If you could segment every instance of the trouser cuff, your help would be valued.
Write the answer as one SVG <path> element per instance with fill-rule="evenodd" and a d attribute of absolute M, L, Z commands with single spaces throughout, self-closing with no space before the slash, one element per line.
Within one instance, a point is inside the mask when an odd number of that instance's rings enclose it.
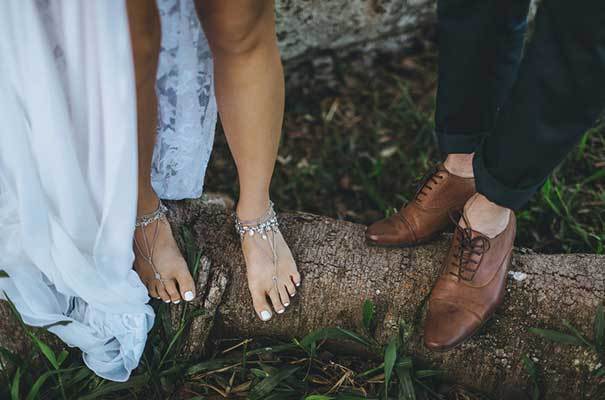
<path fill-rule="evenodd" d="M 475 179 L 476 188 L 477 192 L 483 195 L 491 201 L 501 206 L 514 210 L 518 210 L 524 206 L 529 200 L 539 189 L 543 185 L 544 181 L 531 187 L 523 189 L 512 188 L 501 182 L 500 180 L 490 173 L 485 164 L 480 152 L 476 152 L 473 161 L 473 168 Z"/>
<path fill-rule="evenodd" d="M 467 154 L 475 152 L 487 132 L 483 132 L 467 134 L 456 134 L 446 133 L 442 131 L 435 131 L 438 140 L 440 151 L 444 154 L 460 153 Z"/>

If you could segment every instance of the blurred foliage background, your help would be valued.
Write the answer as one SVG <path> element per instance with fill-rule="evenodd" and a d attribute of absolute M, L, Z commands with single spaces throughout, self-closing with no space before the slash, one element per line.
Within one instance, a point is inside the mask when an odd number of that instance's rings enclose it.
<path fill-rule="evenodd" d="M 326 56 L 322 71 L 317 71 L 317 65 L 299 66 L 288 78 L 287 104 L 283 138 L 272 188 L 272 197 L 281 211 L 300 210 L 368 224 L 394 211 L 411 198 L 415 192 L 415 183 L 440 157 L 433 132 L 433 117 L 437 76 L 436 51 L 431 41 L 416 42 L 404 55 L 381 55 L 373 58 L 365 54 L 352 54 L 348 59 L 335 62 Z M 605 237 L 605 123 L 601 122 L 587 133 L 528 205 L 518 214 L 519 226 L 517 245 L 546 253 L 573 252 L 603 253 Z M 237 175 L 222 132 L 218 134 L 206 181 L 207 191 L 227 193 L 237 199 Z"/>

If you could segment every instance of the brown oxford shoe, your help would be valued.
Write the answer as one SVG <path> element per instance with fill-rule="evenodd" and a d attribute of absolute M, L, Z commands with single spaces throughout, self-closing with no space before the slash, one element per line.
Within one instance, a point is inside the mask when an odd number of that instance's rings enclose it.
<path fill-rule="evenodd" d="M 471 336 L 492 316 L 497 306 L 501 304 L 504 296 L 508 270 L 511 258 L 516 231 L 516 218 L 511 211 L 507 228 L 497 236 L 491 239 L 471 229 L 466 221 L 467 229 L 457 225 L 441 275 L 433 289 L 429 298 L 428 307 L 424 330 L 424 343 L 428 349 L 441 351 L 451 349 Z"/>
<path fill-rule="evenodd" d="M 366 231 L 366 239 L 371 244 L 387 246 L 400 246 L 404 247 L 421 244 L 427 242 L 445 230 L 451 223 L 449 215 L 453 213 L 460 213 L 468 199 L 476 192 L 474 178 L 464 178 L 449 173 L 441 163 L 423 181 L 413 199 L 398 212 L 387 218 L 372 224 Z"/>

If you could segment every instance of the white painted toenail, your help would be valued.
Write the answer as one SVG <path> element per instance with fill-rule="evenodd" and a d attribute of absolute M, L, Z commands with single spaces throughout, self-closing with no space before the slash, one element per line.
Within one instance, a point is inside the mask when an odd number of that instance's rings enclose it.
<path fill-rule="evenodd" d="M 184 300 L 186 301 L 190 301 L 194 299 L 194 295 L 192 291 L 188 291 L 184 293 Z"/>
<path fill-rule="evenodd" d="M 284 303 L 284 306 L 287 307 L 291 304 L 289 303 Z"/>
<path fill-rule="evenodd" d="M 180 300 L 177 300 L 172 302 L 175 304 L 179 304 L 180 302 Z"/>
<path fill-rule="evenodd" d="M 296 294 L 296 292 L 293 293 L 292 294 L 291 292 L 290 297 L 294 297 Z"/>
<path fill-rule="evenodd" d="M 268 311 L 265 310 L 260 313 L 261 320 L 262 319 L 264 321 L 268 321 L 271 317 L 271 313 Z"/>
<path fill-rule="evenodd" d="M 279 309 L 281 310 L 276 310 L 277 313 L 280 314 L 284 313 L 285 309 Z"/>
<path fill-rule="evenodd" d="M 299 283 L 298 281 L 295 285 L 298 287 L 301 285 L 300 281 Z"/>
<path fill-rule="evenodd" d="M 172 301 L 170 300 L 164 300 L 165 303 L 169 303 Z"/>

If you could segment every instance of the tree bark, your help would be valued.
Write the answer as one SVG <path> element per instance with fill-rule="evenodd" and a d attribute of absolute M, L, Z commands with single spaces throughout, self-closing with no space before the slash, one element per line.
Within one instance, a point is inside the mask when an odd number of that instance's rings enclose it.
<path fill-rule="evenodd" d="M 205 268 L 200 277 L 200 293 L 206 293 L 204 307 L 214 316 L 212 328 L 208 316 L 202 321 L 204 336 L 190 347 L 190 351 L 200 351 L 209 333 L 214 337 L 248 337 L 269 336 L 285 338 L 300 337 L 319 328 L 336 326 L 356 330 L 360 330 L 363 302 L 367 299 L 374 301 L 377 311 L 376 338 L 384 342 L 397 333 L 401 320 L 412 328 L 409 346 L 410 353 L 423 362 L 444 370 L 447 376 L 458 383 L 496 395 L 511 386 L 529 386 L 531 381 L 521 361 L 524 354 L 535 360 L 543 376 L 545 395 L 548 400 L 567 399 L 593 384 L 588 371 L 594 369 L 598 362 L 595 355 L 578 347 L 556 344 L 528 332 L 529 327 L 549 328 L 563 330 L 562 321 L 566 319 L 590 337 L 596 307 L 605 297 L 605 256 L 583 254 L 544 255 L 518 248 L 513 258 L 505 302 L 477 335 L 453 350 L 442 353 L 430 352 L 422 346 L 422 325 L 427 298 L 438 275 L 449 241 L 448 235 L 426 246 L 409 249 L 367 247 L 364 238 L 365 226 L 304 213 L 293 213 L 280 215 L 282 230 L 291 248 L 304 280 L 299 292 L 286 313 L 267 323 L 260 322 L 253 311 L 246 283 L 245 266 L 228 207 L 218 201 L 190 201 L 176 205 L 174 223 L 188 225 L 204 255 Z"/>
<path fill-rule="evenodd" d="M 351 0 L 333 0 L 329 1 L 315 0 L 306 1 L 296 0 L 276 0 L 277 32 L 283 58 L 287 61 L 304 58 L 309 58 L 315 53 L 326 50 L 361 49 L 365 50 L 398 48 L 413 36 L 417 35 L 420 29 L 428 23 L 433 23 L 435 19 L 435 1 L 427 0 Z"/>
<path fill-rule="evenodd" d="M 436 0 L 430 0 L 276 0 L 277 37 L 279 41 L 282 57 L 290 66 L 301 60 L 316 59 L 318 55 L 330 51 L 338 53 L 346 53 L 352 50 L 363 51 L 399 51 L 414 38 L 418 38 L 427 27 L 434 26 L 436 19 Z M 532 0 L 529 16 L 533 18 L 539 0 Z"/>
<path fill-rule="evenodd" d="M 422 325 L 426 301 L 437 276 L 448 245 L 448 235 L 428 245 L 410 249 L 368 247 L 364 239 L 364 226 L 300 212 L 280 215 L 280 224 L 303 276 L 303 283 L 287 312 L 266 323 L 259 321 L 253 311 L 246 283 L 245 266 L 231 216 L 230 203 L 219 197 L 171 204 L 171 218 L 176 233 L 185 225 L 204 256 L 197 280 L 199 297 L 193 302 L 208 312 L 193 321 L 187 350 L 193 354 L 202 354 L 208 339 L 221 338 L 270 336 L 283 338 L 300 337 L 321 327 L 341 327 L 354 330 L 360 330 L 362 303 L 369 298 L 376 305 L 376 338 L 383 343 L 397 333 L 401 320 L 410 325 L 409 351 L 418 361 L 443 370 L 447 377 L 461 384 L 496 395 L 506 387 L 529 385 L 529 378 L 520 361 L 525 354 L 536 361 L 543 376 L 547 400 L 568 399 L 592 384 L 589 372 L 597 363 L 596 357 L 583 349 L 549 342 L 528 332 L 529 327 L 561 328 L 564 318 L 590 336 L 596 305 L 605 298 L 605 257 L 596 255 L 543 255 L 520 249 L 515 252 L 505 301 L 495 316 L 477 335 L 453 350 L 442 353 L 429 352 L 422 346 Z M 25 349 L 28 345 L 3 304 L 0 311 L 0 344 L 15 349 Z"/>

